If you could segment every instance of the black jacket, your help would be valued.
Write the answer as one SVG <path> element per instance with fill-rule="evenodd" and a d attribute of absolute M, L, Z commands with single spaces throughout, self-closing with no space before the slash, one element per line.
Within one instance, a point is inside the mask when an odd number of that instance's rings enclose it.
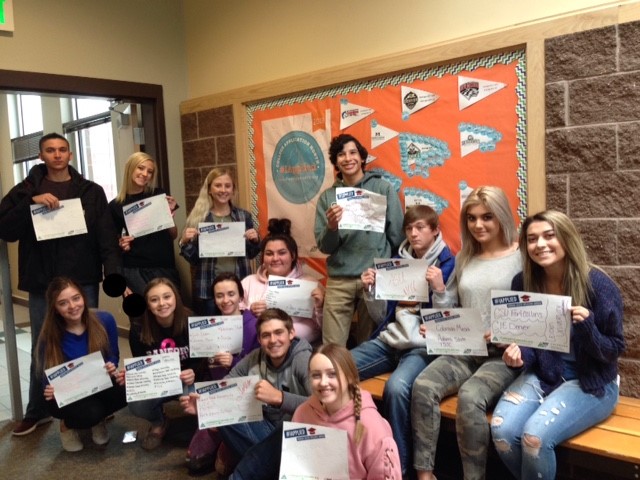
<path fill-rule="evenodd" d="M 59 276 L 67 276 L 82 284 L 97 284 L 102 280 L 103 266 L 105 275 L 121 272 L 121 263 L 117 235 L 102 187 L 95 183 L 85 179 L 69 165 L 71 180 L 70 198 L 80 198 L 82 205 L 88 233 L 79 235 L 37 242 L 31 218 L 30 205 L 33 204 L 32 197 L 40 193 L 40 186 L 48 171 L 44 163 L 33 167 L 25 180 L 14 187 L 0 202 L 0 238 L 8 242 L 19 241 L 19 289 L 30 292 L 44 292 L 52 278 Z"/>

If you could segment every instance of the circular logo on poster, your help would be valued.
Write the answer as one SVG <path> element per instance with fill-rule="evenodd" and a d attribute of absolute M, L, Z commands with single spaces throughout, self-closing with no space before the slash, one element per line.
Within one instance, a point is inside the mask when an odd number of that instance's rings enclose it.
<path fill-rule="evenodd" d="M 296 204 L 302 204 L 307 202 L 317 194 L 323 183 L 325 172 L 325 160 L 321 149 L 314 137 L 304 131 L 292 131 L 283 136 L 278 142 L 275 148 L 271 164 L 272 176 L 277 189 L 281 196 L 290 202 Z"/>

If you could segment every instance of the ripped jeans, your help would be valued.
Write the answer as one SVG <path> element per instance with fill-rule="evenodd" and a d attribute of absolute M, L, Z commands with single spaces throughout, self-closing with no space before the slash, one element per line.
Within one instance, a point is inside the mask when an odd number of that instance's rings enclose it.
<path fill-rule="evenodd" d="M 559 444 L 607 418 L 613 410 L 618 400 L 618 386 L 615 380 L 605 385 L 605 396 L 597 397 L 582 390 L 577 379 L 564 382 L 546 397 L 540 388 L 540 382 L 536 375 L 531 373 L 523 373 L 505 392 L 494 410 L 491 425 L 493 440 L 498 454 L 504 463 L 515 477 L 524 480 L 533 479 L 537 480 L 546 479 L 553 480 L 556 475 L 556 458 L 554 448 Z"/>

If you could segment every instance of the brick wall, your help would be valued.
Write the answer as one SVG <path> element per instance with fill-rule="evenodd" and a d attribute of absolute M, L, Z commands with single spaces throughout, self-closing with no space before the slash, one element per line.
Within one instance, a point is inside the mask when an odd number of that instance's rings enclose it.
<path fill-rule="evenodd" d="M 549 39 L 545 42 L 546 82 L 546 145 L 547 207 L 564 211 L 574 220 L 584 239 L 593 262 L 603 267 L 621 288 L 625 305 L 624 325 L 627 350 L 620 362 L 621 394 L 640 397 L 640 196 L 638 192 L 640 185 L 640 22 L 632 22 Z"/>
<path fill-rule="evenodd" d="M 206 176 L 214 166 L 236 166 L 235 135 L 232 106 L 227 106 L 181 115 L 181 124 L 183 145 L 185 190 L 187 211 L 191 211 Z"/>

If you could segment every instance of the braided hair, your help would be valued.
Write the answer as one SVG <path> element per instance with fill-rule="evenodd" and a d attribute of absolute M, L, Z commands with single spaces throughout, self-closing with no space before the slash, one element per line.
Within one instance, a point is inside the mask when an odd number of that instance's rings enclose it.
<path fill-rule="evenodd" d="M 362 402 L 362 398 L 359 383 L 358 384 L 359 377 L 357 368 L 350 352 L 345 347 L 332 343 L 320 345 L 314 353 L 311 358 L 315 355 L 322 354 L 328 358 L 336 372 L 343 372 L 347 385 L 342 385 L 341 376 L 338 374 L 338 380 L 342 389 L 346 388 L 354 403 L 354 414 L 356 422 L 354 434 L 355 445 L 359 444 L 365 432 L 365 427 L 361 420 Z"/>

